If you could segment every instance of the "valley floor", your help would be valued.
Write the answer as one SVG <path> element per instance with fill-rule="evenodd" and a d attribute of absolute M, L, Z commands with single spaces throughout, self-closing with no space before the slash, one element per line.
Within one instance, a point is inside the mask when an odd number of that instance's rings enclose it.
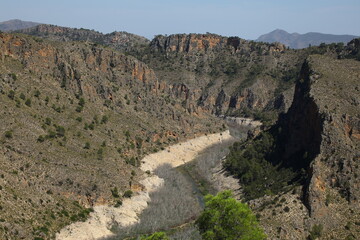
<path fill-rule="evenodd" d="M 124 200 L 122 206 L 118 208 L 111 206 L 95 206 L 93 212 L 88 220 L 84 222 L 78 222 L 66 227 L 57 234 L 56 239 L 61 240 L 65 240 L 98 239 L 112 237 L 114 236 L 114 226 L 121 227 L 127 227 L 136 224 L 139 220 L 138 215 L 146 208 L 151 200 L 150 194 L 156 191 L 164 185 L 164 179 L 158 176 L 156 170 L 162 167 L 167 167 L 174 168 L 189 162 L 198 157 L 201 152 L 213 145 L 219 144 L 226 142 L 228 147 L 235 139 L 231 136 L 229 130 L 225 132 L 203 136 L 180 143 L 169 147 L 162 151 L 151 154 L 142 159 L 142 164 L 141 168 L 144 172 L 151 173 L 145 175 L 141 183 L 144 187 L 142 191 L 137 192 L 133 197 Z M 218 175 L 221 175 L 220 170 Z"/>

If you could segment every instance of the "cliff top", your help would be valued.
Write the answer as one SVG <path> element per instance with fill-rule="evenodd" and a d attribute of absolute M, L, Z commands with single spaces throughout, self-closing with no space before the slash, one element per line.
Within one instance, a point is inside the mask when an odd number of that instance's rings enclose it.
<path fill-rule="evenodd" d="M 318 101 L 319 107 L 326 111 L 329 111 L 335 113 L 347 113 L 353 115 L 359 115 L 359 106 L 360 102 L 359 98 L 360 94 L 360 85 L 359 81 L 360 75 L 360 62 L 358 61 L 346 59 L 342 60 L 335 60 L 326 56 L 316 55 L 308 57 L 308 63 L 312 72 L 309 80 L 312 86 L 311 89 L 310 94 Z"/>

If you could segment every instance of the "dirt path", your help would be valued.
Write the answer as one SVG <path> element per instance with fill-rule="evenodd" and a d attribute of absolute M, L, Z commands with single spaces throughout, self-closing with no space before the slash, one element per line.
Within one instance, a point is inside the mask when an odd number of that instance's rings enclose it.
<path fill-rule="evenodd" d="M 150 199 L 149 194 L 162 186 L 164 180 L 153 174 L 152 176 L 144 178 L 141 182 L 145 187 L 146 190 L 137 194 L 130 199 L 125 199 L 122 206 L 118 208 L 110 206 L 98 206 L 94 207 L 94 211 L 86 222 L 78 222 L 70 225 L 61 230 L 56 236 L 56 239 L 61 240 L 86 240 L 99 239 L 114 236 L 114 235 L 110 230 L 113 224 L 116 223 L 122 226 L 128 226 L 138 222 L 138 216 L 147 206 Z M 141 168 L 144 172 L 148 170 L 152 172 L 158 167 L 164 164 L 169 164 L 173 167 L 176 167 L 192 160 L 196 158 L 199 153 L 212 145 L 224 141 L 233 139 L 228 130 L 225 132 L 203 136 L 181 143 L 168 147 L 164 150 L 157 153 L 151 154 L 143 158 Z"/>

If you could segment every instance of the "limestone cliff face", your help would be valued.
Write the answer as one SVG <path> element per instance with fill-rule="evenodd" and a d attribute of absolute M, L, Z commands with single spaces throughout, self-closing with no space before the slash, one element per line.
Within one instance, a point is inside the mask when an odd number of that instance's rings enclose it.
<path fill-rule="evenodd" d="M 238 37 L 225 37 L 213 34 L 176 34 L 168 36 L 157 35 L 151 42 L 147 54 L 138 56 L 153 68 L 161 80 L 175 85 L 181 83 L 187 87 L 190 98 L 197 101 L 192 104 L 196 106 L 197 111 L 205 111 L 219 115 L 226 113 L 239 112 L 246 108 L 252 111 L 267 110 L 274 110 L 283 111 L 288 108 L 289 104 L 284 102 L 291 102 L 292 94 L 274 93 L 279 86 L 279 77 L 287 75 L 289 70 L 299 65 L 299 59 L 289 51 L 281 44 L 261 44 L 245 40 Z M 269 74 L 275 70 L 279 71 L 277 76 Z M 288 64 L 291 58 L 292 63 Z"/>
<path fill-rule="evenodd" d="M 98 94 L 104 98 L 115 100 L 116 94 L 112 92 L 111 87 L 101 84 L 105 82 L 99 78 L 115 81 L 123 80 L 130 81 L 138 81 L 144 84 L 145 88 L 156 91 L 158 83 L 157 78 L 153 70 L 148 67 L 143 63 L 132 57 L 123 55 L 112 51 L 90 45 L 85 49 L 77 43 L 64 47 L 58 48 L 50 44 L 34 44 L 27 39 L 14 35 L 1 35 L 1 40 L 0 53 L 2 58 L 11 57 L 22 62 L 25 68 L 43 76 L 50 75 L 60 80 L 63 87 L 77 93 L 84 94 L 90 97 L 94 97 L 94 93 Z M 89 77 L 88 73 L 94 71 L 94 75 Z M 51 29 L 56 32 L 56 27 Z M 46 25 L 40 25 L 40 27 L 46 27 Z M 61 32 L 64 29 L 60 28 Z"/>
<path fill-rule="evenodd" d="M 310 214 L 312 224 L 322 224 L 330 236 L 336 236 L 336 232 L 340 235 L 342 225 L 353 221 L 359 216 L 360 184 L 359 174 L 360 154 L 360 140 L 359 136 L 360 122 L 360 108 L 359 99 L 360 93 L 359 76 L 360 62 L 352 60 L 335 60 L 322 56 L 311 56 L 303 65 L 301 75 L 295 89 L 294 101 L 287 114 L 281 122 L 282 129 L 285 133 L 285 140 L 282 147 L 282 155 L 283 163 L 291 167 L 308 169 L 304 200 Z"/>
<path fill-rule="evenodd" d="M 167 36 L 160 35 L 156 36 L 150 43 L 150 47 L 157 51 L 174 52 L 184 52 L 188 53 L 216 51 L 222 51 L 225 47 L 232 53 L 242 52 L 244 53 L 255 47 L 252 47 L 249 41 L 247 41 L 238 37 L 224 37 L 219 35 L 213 34 L 177 34 L 173 35 Z M 287 49 L 283 44 L 276 43 L 271 45 L 261 47 L 261 51 L 267 51 L 268 53 L 283 52 Z"/>
<path fill-rule="evenodd" d="M 222 37 L 218 35 L 212 34 L 176 34 L 178 35 L 173 35 L 169 37 L 164 36 L 160 35 L 154 38 L 150 44 L 151 47 L 159 51 L 172 52 L 204 52 L 218 48 L 218 49 L 223 47 L 227 45 L 227 37 Z M 239 41 L 240 44 L 240 38 Z"/>

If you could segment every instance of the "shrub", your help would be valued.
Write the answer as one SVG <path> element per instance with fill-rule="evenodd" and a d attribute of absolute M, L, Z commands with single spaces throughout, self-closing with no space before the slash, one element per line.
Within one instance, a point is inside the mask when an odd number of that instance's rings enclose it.
<path fill-rule="evenodd" d="M 120 207 L 121 205 L 122 207 L 122 201 L 121 200 L 117 200 L 114 206 L 116 208 Z"/>
<path fill-rule="evenodd" d="M 131 198 L 133 194 L 134 193 L 130 190 L 126 190 L 123 195 L 123 197 L 127 198 Z"/>
<path fill-rule="evenodd" d="M 75 119 L 79 122 L 82 122 L 82 117 L 78 117 Z"/>
<path fill-rule="evenodd" d="M 226 239 L 231 240 L 242 239 L 261 240 L 267 238 L 263 231 L 258 225 L 257 219 L 246 204 L 236 201 L 232 196 L 231 191 L 224 191 L 214 196 L 208 194 L 205 198 L 205 207 L 204 211 L 196 222 L 203 238 L 209 240 Z"/>
<path fill-rule="evenodd" d="M 5 133 L 5 137 L 9 139 L 11 139 L 13 137 L 13 133 L 10 129 L 10 131 L 6 131 Z"/>
<path fill-rule="evenodd" d="M 8 97 L 13 100 L 14 100 L 15 95 L 15 91 L 11 90 L 10 90 L 8 94 Z"/>
<path fill-rule="evenodd" d="M 50 120 L 52 119 L 47 117 L 45 120 L 45 124 L 47 125 L 51 125 L 52 120 Z"/>
<path fill-rule="evenodd" d="M 44 142 L 45 141 L 45 137 L 42 135 L 40 135 L 37 140 L 39 142 Z"/>
<path fill-rule="evenodd" d="M 85 149 L 90 149 L 90 143 L 88 142 L 86 142 L 84 148 Z"/>
<path fill-rule="evenodd" d="M 108 117 L 105 115 L 104 115 L 101 120 L 101 123 L 104 124 L 108 122 Z"/>
<path fill-rule="evenodd" d="M 17 77 L 15 73 L 10 73 L 9 75 L 15 82 L 17 79 Z"/>
<path fill-rule="evenodd" d="M 54 131 L 50 130 L 48 132 L 48 136 L 47 134 L 46 138 L 55 138 L 56 137 L 56 133 Z"/>
<path fill-rule="evenodd" d="M 323 226 L 320 224 L 315 224 L 312 228 L 310 232 L 310 235 L 308 237 L 309 240 L 313 240 L 317 239 L 322 236 Z"/>
<path fill-rule="evenodd" d="M 103 158 L 103 152 L 104 152 L 103 148 L 99 148 L 97 152 L 97 156 L 98 160 L 102 160 Z"/>
<path fill-rule="evenodd" d="M 31 107 L 31 99 L 27 98 L 29 99 L 26 99 L 25 104 L 26 105 L 29 107 Z"/>
<path fill-rule="evenodd" d="M 117 187 L 113 187 L 115 188 L 111 190 L 112 196 L 115 198 L 119 198 L 120 196 L 118 192 L 118 191 Z"/>
<path fill-rule="evenodd" d="M 65 128 L 61 126 L 56 126 L 56 133 L 58 137 L 64 137 L 65 135 Z"/>
<path fill-rule="evenodd" d="M 34 92 L 34 96 L 38 98 L 40 95 L 41 94 L 39 90 L 37 90 Z"/>
<path fill-rule="evenodd" d="M 25 100 L 26 96 L 23 94 L 25 93 L 21 93 L 20 95 L 20 99 Z"/>
<path fill-rule="evenodd" d="M 141 240 L 170 240 L 170 239 L 166 234 L 165 232 L 157 232 L 149 236 L 143 236 L 142 235 Z"/>
<path fill-rule="evenodd" d="M 81 112 L 83 109 L 83 107 L 81 106 L 77 106 L 75 110 L 78 112 Z"/>
<path fill-rule="evenodd" d="M 84 98 L 80 98 L 79 101 L 78 105 L 82 107 L 86 106 L 85 105 L 85 101 Z"/>

